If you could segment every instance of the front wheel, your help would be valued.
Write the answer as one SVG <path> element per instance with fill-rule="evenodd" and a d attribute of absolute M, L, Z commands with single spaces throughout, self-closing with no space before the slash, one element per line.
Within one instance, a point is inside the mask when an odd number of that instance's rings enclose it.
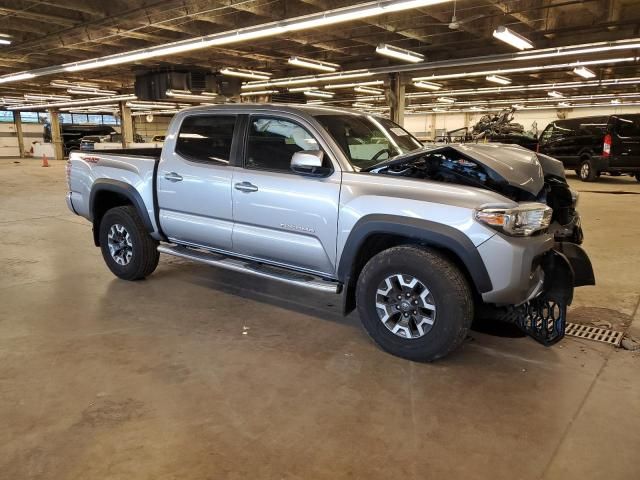
<path fill-rule="evenodd" d="M 356 301 L 362 324 L 370 336 L 385 350 L 397 356 L 417 361 L 434 361 L 456 349 L 465 339 L 473 318 L 473 297 L 467 281 L 456 265 L 436 250 L 417 246 L 401 246 L 388 249 L 374 256 L 364 267 L 359 277 L 356 292 Z"/>
<path fill-rule="evenodd" d="M 118 277 L 127 280 L 136 280 L 145 278 L 155 270 L 159 261 L 158 242 L 151 238 L 137 212 L 133 206 L 122 206 L 109 209 L 100 222 L 99 230 L 100 245 L 103 257 L 109 269 Z"/>
<path fill-rule="evenodd" d="M 591 182 L 596 180 L 598 176 L 598 172 L 594 169 L 592 161 L 590 159 L 586 159 L 580 164 L 579 175 L 580 179 L 585 182 Z"/>

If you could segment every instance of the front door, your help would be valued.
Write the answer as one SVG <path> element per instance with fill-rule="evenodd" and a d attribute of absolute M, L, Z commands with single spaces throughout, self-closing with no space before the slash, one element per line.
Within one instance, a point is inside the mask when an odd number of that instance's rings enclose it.
<path fill-rule="evenodd" d="M 231 185 L 234 168 L 229 164 L 237 148 L 234 133 L 236 129 L 237 117 L 233 115 L 192 114 L 184 118 L 175 139 L 167 139 L 159 167 L 157 186 L 160 221 L 163 232 L 171 241 L 226 250 L 231 250 L 232 245 L 231 240 L 233 223 Z"/>
<path fill-rule="evenodd" d="M 234 217 L 233 246 L 235 252 L 249 257 L 313 272 L 331 275 L 335 274 L 337 227 L 341 172 L 337 164 L 330 159 L 317 134 L 311 134 L 313 128 L 287 118 L 255 115 L 249 118 L 243 168 L 238 168 L 234 175 L 232 192 Z M 290 169 L 291 155 L 300 150 L 323 150 L 325 166 L 331 166 L 331 173 L 323 177 L 308 176 L 295 173 Z"/>

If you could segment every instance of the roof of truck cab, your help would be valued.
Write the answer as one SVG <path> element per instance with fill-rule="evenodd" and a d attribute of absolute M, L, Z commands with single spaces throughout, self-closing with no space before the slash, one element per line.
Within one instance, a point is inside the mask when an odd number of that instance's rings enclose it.
<path fill-rule="evenodd" d="M 220 111 L 228 110 L 241 111 L 245 110 L 249 112 L 260 110 L 261 111 L 268 110 L 292 113 L 302 113 L 313 116 L 336 114 L 365 115 L 369 115 L 357 110 L 344 108 L 321 105 L 295 104 L 265 103 L 239 103 L 234 104 L 226 104 L 190 107 L 182 111 L 185 112 Z"/>

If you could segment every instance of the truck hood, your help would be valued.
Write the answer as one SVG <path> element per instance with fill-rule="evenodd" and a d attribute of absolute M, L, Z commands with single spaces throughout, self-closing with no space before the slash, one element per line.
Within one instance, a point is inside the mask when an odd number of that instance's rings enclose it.
<path fill-rule="evenodd" d="M 393 157 L 363 170 L 367 172 L 396 174 L 404 168 L 411 168 L 413 164 L 427 158 L 455 158 L 451 162 L 458 163 L 448 169 L 453 175 L 466 179 L 467 183 L 479 186 L 484 186 L 493 190 L 501 191 L 504 185 L 526 192 L 534 197 L 538 195 L 544 186 L 545 174 L 564 177 L 563 169 L 557 165 L 558 161 L 549 157 L 544 158 L 540 161 L 536 153 L 517 145 L 497 144 L 465 144 L 429 145 L 424 148 Z M 484 173 L 471 172 L 470 164 L 464 165 L 465 160 L 483 166 Z M 425 170 L 421 170 L 420 176 L 426 178 Z"/>

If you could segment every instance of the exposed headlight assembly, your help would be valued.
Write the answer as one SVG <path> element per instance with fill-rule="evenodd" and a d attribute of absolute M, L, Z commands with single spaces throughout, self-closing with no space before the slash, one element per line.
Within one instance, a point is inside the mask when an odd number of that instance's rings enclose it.
<path fill-rule="evenodd" d="M 518 207 L 509 209 L 491 208 L 483 208 L 476 210 L 475 219 L 509 235 L 516 236 L 528 236 L 538 231 L 548 228 L 552 215 L 552 209 L 546 205 L 541 203 L 522 203 Z"/>

